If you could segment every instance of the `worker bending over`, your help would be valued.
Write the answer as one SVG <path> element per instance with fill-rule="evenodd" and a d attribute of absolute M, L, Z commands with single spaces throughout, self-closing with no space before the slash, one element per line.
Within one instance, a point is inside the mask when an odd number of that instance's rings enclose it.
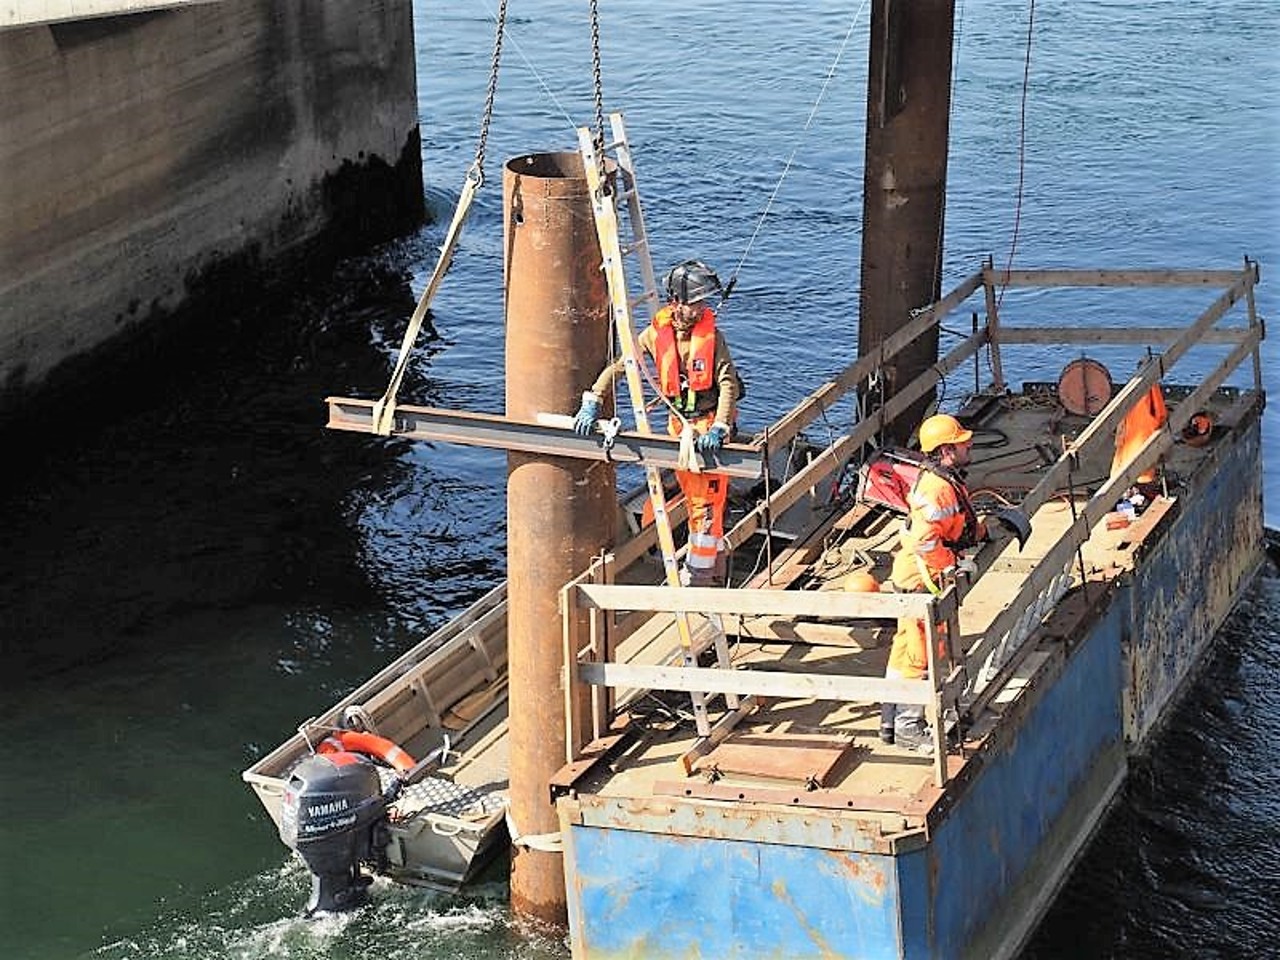
<path fill-rule="evenodd" d="M 675 266 L 665 275 L 664 286 L 668 301 L 638 337 L 639 348 L 655 362 L 659 388 L 669 407 L 668 431 L 676 437 L 691 429 L 697 451 L 718 451 L 734 432 L 738 403 L 745 391 L 722 332 L 717 328 L 715 312 L 706 302 L 723 291 L 715 271 L 702 261 L 689 260 Z M 725 577 L 723 533 L 729 477 L 717 472 L 675 471 L 688 508 L 689 541 L 682 579 L 689 586 L 723 585 Z M 602 399 L 625 364 L 621 358 L 604 370 L 584 395 L 573 426 L 579 434 L 590 435 L 601 412 Z"/>

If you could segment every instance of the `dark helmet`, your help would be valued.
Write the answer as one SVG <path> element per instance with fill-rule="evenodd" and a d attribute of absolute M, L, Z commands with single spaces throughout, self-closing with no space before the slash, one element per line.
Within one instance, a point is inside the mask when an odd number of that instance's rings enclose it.
<path fill-rule="evenodd" d="M 704 262 L 697 260 L 687 260 L 673 267 L 665 276 L 664 285 L 668 300 L 688 304 L 698 303 L 722 292 L 722 285 L 714 270 Z"/>

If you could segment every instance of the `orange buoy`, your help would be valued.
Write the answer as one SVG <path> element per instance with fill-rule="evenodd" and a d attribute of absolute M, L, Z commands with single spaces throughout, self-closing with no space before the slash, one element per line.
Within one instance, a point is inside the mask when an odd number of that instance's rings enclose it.
<path fill-rule="evenodd" d="M 332 754 L 344 752 L 360 753 L 380 759 L 399 772 L 406 773 L 414 768 L 415 762 L 409 754 L 389 739 L 361 731 L 344 730 L 331 735 L 321 742 L 317 749 L 319 754 Z"/>
<path fill-rule="evenodd" d="M 843 583 L 844 589 L 849 592 L 880 592 L 880 585 L 877 579 L 870 573 L 864 570 L 856 570 L 847 575 Z"/>

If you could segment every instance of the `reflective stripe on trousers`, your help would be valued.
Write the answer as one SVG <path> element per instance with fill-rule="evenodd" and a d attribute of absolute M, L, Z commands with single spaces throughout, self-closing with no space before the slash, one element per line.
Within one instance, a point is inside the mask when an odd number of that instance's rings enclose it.
<path fill-rule="evenodd" d="M 698 473 L 676 470 L 675 474 L 688 508 L 688 550 L 685 563 L 692 577 L 716 576 L 720 570 L 718 560 L 723 550 L 724 521 L 728 494 L 728 477 L 724 474 L 706 471 Z M 705 434 L 715 420 L 715 410 L 689 421 L 697 435 Z M 679 435 L 683 425 L 674 416 L 668 423 L 669 434 Z"/>
<path fill-rule="evenodd" d="M 710 572 L 714 569 L 718 554 L 723 550 L 723 528 L 725 508 L 727 501 L 727 478 L 724 474 L 677 471 L 677 476 L 688 507 L 689 536 L 686 563 L 691 572 Z"/>

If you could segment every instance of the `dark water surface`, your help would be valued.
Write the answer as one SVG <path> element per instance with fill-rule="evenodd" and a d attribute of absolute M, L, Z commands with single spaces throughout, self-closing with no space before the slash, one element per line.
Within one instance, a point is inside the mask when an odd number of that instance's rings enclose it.
<path fill-rule="evenodd" d="M 504 576 L 503 457 L 492 453 L 325 433 L 323 396 L 379 394 L 474 150 L 490 56 L 489 5 L 419 3 L 417 24 L 425 170 L 436 223 L 299 290 L 285 310 L 231 318 L 220 346 L 175 358 L 144 404 L 103 407 L 90 427 L 50 430 L 48 444 L 9 464 L 1 484 L 0 631 L 51 650 L 91 638 L 111 656 L 50 674 L 48 664 L 4 665 L 6 752 L 0 824 L 0 956 L 15 958 L 564 958 L 563 942 L 524 936 L 509 923 L 502 872 L 463 899 L 377 885 L 372 907 L 318 924 L 295 919 L 308 879 L 292 864 L 238 773 L 292 730 Z M 1274 316 L 1280 293 L 1270 271 L 1280 266 L 1280 86 L 1275 49 L 1280 11 L 1272 2 L 1038 3 L 1027 106 L 1025 193 L 1017 214 L 1020 103 L 1027 5 L 998 0 L 960 5 L 944 276 L 950 287 L 989 253 L 1003 265 L 1018 218 L 1018 266 L 1238 266 L 1245 253 L 1262 261 L 1261 312 Z M 742 257 L 771 190 L 796 152 L 722 319 L 752 386 L 743 417 L 750 428 L 769 422 L 850 360 L 855 350 L 867 11 L 851 3 L 602 3 L 607 107 L 627 110 L 659 263 L 700 255 L 729 273 Z M 1145 759 L 1028 950 L 1032 957 L 1275 957 L 1280 939 L 1280 584 L 1265 579 L 1246 597 L 1202 675 Z M 592 120 L 587 5 L 559 0 L 511 3 L 511 32 L 488 154 L 488 177 L 401 398 L 439 406 L 498 411 L 502 403 L 500 166 L 505 157 L 573 146 L 573 124 Z M 1280 429 L 1273 411 L 1264 420 L 1268 524 L 1280 526 Z M 1066 358 L 1050 353 L 1019 357 L 1017 379 L 1054 379 Z M 1027 320 L 1053 319 L 1054 301 L 1030 299 Z M 1264 346 L 1269 389 L 1280 353 L 1273 338 Z M 858 23 L 835 71 L 831 69 L 856 13 Z M 830 70 L 824 102 L 804 128 Z M 1169 316 L 1186 321 L 1207 299 Z"/>

